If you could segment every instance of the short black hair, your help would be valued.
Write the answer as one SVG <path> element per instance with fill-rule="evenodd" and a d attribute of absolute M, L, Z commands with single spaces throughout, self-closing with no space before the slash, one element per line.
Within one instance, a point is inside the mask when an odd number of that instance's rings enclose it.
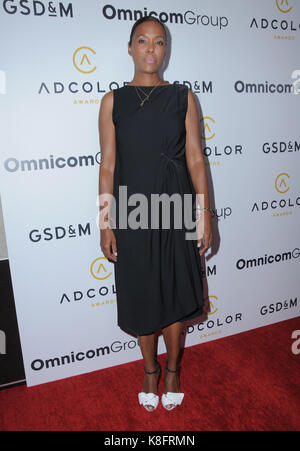
<path fill-rule="evenodd" d="M 137 20 L 132 27 L 130 37 L 130 39 L 128 43 L 131 47 L 132 43 L 132 40 L 134 32 L 137 26 L 142 23 L 146 21 L 155 21 L 160 24 L 163 27 L 164 31 L 166 41 L 167 39 L 167 35 L 166 30 L 164 25 L 160 20 L 155 17 L 151 16 L 144 16 Z"/>

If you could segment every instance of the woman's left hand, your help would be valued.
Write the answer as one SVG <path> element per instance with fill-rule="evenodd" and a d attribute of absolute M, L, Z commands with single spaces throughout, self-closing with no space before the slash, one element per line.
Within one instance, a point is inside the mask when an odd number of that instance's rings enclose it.
<path fill-rule="evenodd" d="M 212 231 L 211 216 L 209 212 L 204 211 L 199 219 L 197 223 L 197 247 L 201 247 L 201 243 L 203 246 L 199 251 L 200 255 L 203 255 L 209 248 L 212 244 L 213 236 Z"/>

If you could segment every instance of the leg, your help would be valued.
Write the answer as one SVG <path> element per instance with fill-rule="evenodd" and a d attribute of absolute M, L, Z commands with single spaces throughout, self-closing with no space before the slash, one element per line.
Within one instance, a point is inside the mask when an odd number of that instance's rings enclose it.
<path fill-rule="evenodd" d="M 183 324 L 180 322 L 176 322 L 163 329 L 163 335 L 167 351 L 168 359 L 168 368 L 171 370 L 175 370 L 177 369 L 180 351 L 180 339 L 182 332 L 183 328 Z M 180 392 L 179 385 L 178 373 L 165 371 L 165 376 L 165 380 L 164 378 L 165 388 L 164 393 L 171 392 Z"/>
<path fill-rule="evenodd" d="M 149 371 L 153 371 L 157 369 L 156 359 L 157 353 L 157 342 L 158 338 L 156 333 L 149 335 L 143 335 L 138 337 L 140 346 L 144 361 L 144 366 L 145 370 Z M 142 391 L 146 393 L 151 393 L 158 394 L 157 386 L 159 375 L 159 371 L 154 372 L 156 373 L 150 374 L 145 373 L 143 387 Z M 147 410 L 153 410 L 153 406 L 147 406 Z"/>
<path fill-rule="evenodd" d="M 179 355 L 180 351 L 180 340 L 183 328 L 182 322 L 175 322 L 162 330 L 165 344 L 166 346 L 168 358 L 168 367 L 171 369 L 176 369 L 178 362 Z"/>
<path fill-rule="evenodd" d="M 147 370 L 151 371 L 155 369 L 156 367 L 155 361 L 157 354 L 157 334 L 153 333 L 154 334 L 146 335 L 142 335 L 138 337 L 141 350 L 144 361 L 144 366 L 145 366 Z"/>

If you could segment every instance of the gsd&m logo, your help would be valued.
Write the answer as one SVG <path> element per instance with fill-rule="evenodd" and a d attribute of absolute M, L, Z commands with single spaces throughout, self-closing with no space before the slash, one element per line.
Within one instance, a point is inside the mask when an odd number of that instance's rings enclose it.
<path fill-rule="evenodd" d="M 298 309 L 298 307 L 297 296 L 296 298 L 287 300 L 279 301 L 272 303 L 268 305 L 263 305 L 260 310 L 260 314 L 261 316 L 265 316 L 271 314 L 281 312 L 281 313 L 287 310 L 294 309 L 292 308 Z"/>
<path fill-rule="evenodd" d="M 295 140 L 296 141 L 290 141 L 286 142 L 284 141 L 266 142 L 263 144 L 262 149 L 263 153 L 268 154 L 272 154 L 272 157 L 274 154 L 291 153 L 299 152 L 300 148 L 300 140 L 299 142 Z M 299 90 L 300 88 L 300 78 L 299 80 Z M 300 75 L 300 70 L 299 73 Z"/>
<path fill-rule="evenodd" d="M 104 257 L 98 257 L 92 261 L 89 268 L 89 273 L 93 279 L 93 286 L 86 288 L 81 288 L 65 291 L 60 297 L 59 301 L 60 305 L 74 305 L 74 303 L 80 303 L 85 302 L 90 307 L 94 308 L 98 307 L 102 308 L 117 303 L 116 294 L 115 282 L 112 269 L 114 265 Z"/>
<path fill-rule="evenodd" d="M 283 216 L 292 214 L 294 208 L 300 207 L 300 196 L 296 194 L 297 195 L 286 195 L 290 192 L 291 184 L 291 175 L 285 172 L 281 172 L 275 177 L 274 184 L 275 191 L 280 194 L 285 196 L 283 197 L 265 200 L 255 201 L 251 209 L 251 213 L 256 212 L 256 213 L 265 212 L 271 212 L 274 217 Z"/>
<path fill-rule="evenodd" d="M 3 0 L 2 7 L 4 12 L 11 15 L 16 14 L 23 16 L 34 16 L 39 17 L 44 16 L 60 18 L 64 18 L 66 17 L 73 18 L 73 4 L 71 3 L 52 1 L 48 2 L 37 0 L 31 0 L 33 1 L 25 0 Z"/>
<path fill-rule="evenodd" d="M 29 235 L 29 240 L 34 243 L 49 242 L 53 242 L 53 240 L 60 240 L 68 238 L 73 238 L 87 236 L 91 236 L 90 223 L 88 222 L 84 225 L 80 223 L 76 225 L 76 226 L 72 224 L 67 226 L 62 226 L 46 227 L 42 229 L 34 229 L 30 230 Z"/>

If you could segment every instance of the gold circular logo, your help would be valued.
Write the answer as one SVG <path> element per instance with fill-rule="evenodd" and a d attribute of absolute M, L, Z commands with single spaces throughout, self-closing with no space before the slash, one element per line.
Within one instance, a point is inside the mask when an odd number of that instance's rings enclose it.
<path fill-rule="evenodd" d="M 286 173 L 281 173 L 276 177 L 275 184 L 275 189 L 280 193 L 286 193 L 290 188 L 288 185 L 288 179 L 291 177 Z"/>
<path fill-rule="evenodd" d="M 201 119 L 200 123 L 202 126 L 201 122 L 205 121 L 204 122 L 203 130 L 204 136 L 201 136 L 202 139 L 209 140 L 213 138 L 214 138 L 215 134 L 212 129 L 212 128 L 209 123 L 209 121 L 215 124 L 215 120 L 213 118 L 206 116 Z"/>
<path fill-rule="evenodd" d="M 108 278 L 113 273 L 108 271 L 106 267 L 106 262 L 108 262 L 108 260 L 104 257 L 99 257 L 94 260 L 91 265 L 90 270 L 91 273 L 94 278 L 98 280 L 104 280 Z"/>
<path fill-rule="evenodd" d="M 207 315 L 212 315 L 216 313 L 218 310 L 218 308 L 214 306 L 214 302 L 210 299 L 213 298 L 216 300 L 217 300 L 217 297 L 215 296 L 209 296 L 209 302 L 211 309 L 211 311 L 207 313 L 209 314 Z"/>
<path fill-rule="evenodd" d="M 288 0 L 276 0 L 276 5 L 279 10 L 283 13 L 287 13 L 291 11 L 293 6 L 289 7 Z"/>
<path fill-rule="evenodd" d="M 92 49 L 89 47 L 84 46 L 79 48 L 74 52 L 73 57 L 73 63 L 76 69 L 80 72 L 85 74 L 89 74 L 95 71 L 97 66 L 93 66 L 91 61 L 93 56 L 97 53 Z"/>

